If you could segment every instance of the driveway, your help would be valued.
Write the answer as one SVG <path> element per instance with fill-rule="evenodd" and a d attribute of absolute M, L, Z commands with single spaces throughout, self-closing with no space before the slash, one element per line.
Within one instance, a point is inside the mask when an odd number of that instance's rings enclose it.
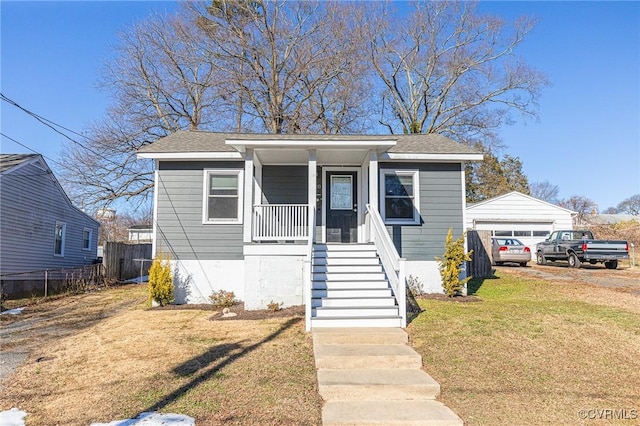
<path fill-rule="evenodd" d="M 573 283 L 580 283 L 614 290 L 638 296 L 640 296 L 640 267 L 632 268 L 622 266 L 615 270 L 610 270 L 601 265 L 583 265 L 580 269 L 569 268 L 566 262 L 550 262 L 546 265 L 538 265 L 533 261 L 525 268 L 510 264 L 503 266 L 495 266 L 495 270 L 541 279 L 558 283 L 564 282 Z"/>

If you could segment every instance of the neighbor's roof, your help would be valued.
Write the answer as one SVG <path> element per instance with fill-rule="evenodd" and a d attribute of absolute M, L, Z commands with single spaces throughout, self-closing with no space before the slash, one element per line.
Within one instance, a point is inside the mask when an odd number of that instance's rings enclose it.
<path fill-rule="evenodd" d="M 2 173 L 20 165 L 34 158 L 39 156 L 39 154 L 0 154 L 0 173 Z"/>
<path fill-rule="evenodd" d="M 332 142 L 396 142 L 385 152 L 394 153 L 433 154 L 472 154 L 481 155 L 480 151 L 454 141 L 441 135 L 433 134 L 387 135 L 358 135 L 324 134 L 320 135 L 282 134 L 223 133 L 196 131 L 179 131 L 141 148 L 137 153 L 173 153 L 196 152 L 238 152 L 234 147 L 225 142 L 230 141 L 305 141 L 316 144 L 323 141 Z"/>

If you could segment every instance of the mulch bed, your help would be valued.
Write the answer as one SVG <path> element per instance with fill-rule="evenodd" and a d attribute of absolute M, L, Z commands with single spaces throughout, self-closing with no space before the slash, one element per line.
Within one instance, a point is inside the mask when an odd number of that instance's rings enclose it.
<path fill-rule="evenodd" d="M 471 295 L 460 295 L 449 297 L 444 294 L 425 294 L 427 295 L 419 296 L 418 299 L 436 300 L 441 301 L 461 303 L 477 302 L 481 302 L 483 300 L 477 296 Z"/>
<path fill-rule="evenodd" d="M 301 305 L 284 308 L 275 311 L 267 309 L 261 310 L 244 310 L 244 303 L 241 302 L 230 308 L 230 312 L 236 314 L 235 316 L 224 316 L 221 309 L 211 304 L 175 304 L 163 306 L 152 307 L 151 310 L 194 310 L 217 311 L 208 319 L 212 321 L 221 320 L 260 320 L 272 318 L 295 317 L 300 317 L 304 318 L 305 312 L 305 306 Z"/>

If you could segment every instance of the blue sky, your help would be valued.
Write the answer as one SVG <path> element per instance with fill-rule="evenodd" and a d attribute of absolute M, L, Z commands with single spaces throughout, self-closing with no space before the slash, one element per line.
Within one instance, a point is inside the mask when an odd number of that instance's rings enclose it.
<path fill-rule="evenodd" d="M 579 194 L 595 201 L 602 210 L 640 192 L 640 2 L 563 2 L 489 1 L 480 3 L 480 10 L 497 14 L 509 19 L 525 14 L 537 17 L 540 21 L 517 53 L 549 76 L 552 86 L 544 91 L 540 104 L 540 121 L 522 121 L 501 131 L 506 153 L 520 158 L 530 182 L 547 180 L 560 188 L 560 199 Z M 176 4 L 172 2 L 130 1 L 77 1 L 59 2 L 1 1 L 0 84 L 2 93 L 37 114 L 79 133 L 90 123 L 103 117 L 109 97 L 96 87 L 101 64 L 110 58 L 110 45 L 116 42 L 118 33 L 131 23 L 144 18 L 154 11 L 172 11 Z M 0 106 L 1 132 L 47 157 L 50 166 L 56 171 L 64 138 L 11 105 L 2 102 Z M 27 153 L 31 151 L 1 136 L 0 149 L 1 153 Z"/>

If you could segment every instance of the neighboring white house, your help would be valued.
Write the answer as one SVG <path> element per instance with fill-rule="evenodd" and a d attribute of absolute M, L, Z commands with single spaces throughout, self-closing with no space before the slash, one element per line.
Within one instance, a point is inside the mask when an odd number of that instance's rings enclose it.
<path fill-rule="evenodd" d="M 570 210 L 518 192 L 515 191 L 474 204 L 469 204 L 466 209 L 466 230 L 490 230 L 493 236 L 511 236 L 519 239 L 535 253 L 535 245 L 546 238 L 552 231 L 560 229 L 573 229 L 573 217 L 577 213 Z"/>
<path fill-rule="evenodd" d="M 135 225 L 128 229 L 128 241 L 134 243 L 151 243 L 153 240 L 153 230 L 152 226 L 148 225 Z"/>

